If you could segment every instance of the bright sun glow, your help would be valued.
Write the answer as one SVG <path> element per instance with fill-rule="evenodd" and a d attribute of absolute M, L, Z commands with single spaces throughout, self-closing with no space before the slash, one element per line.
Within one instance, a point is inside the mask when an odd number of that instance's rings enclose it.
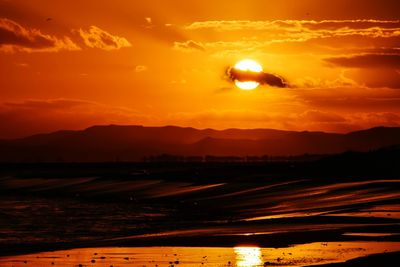
<path fill-rule="evenodd" d="M 262 66 L 257 62 L 253 60 L 247 59 L 238 62 L 234 67 L 235 69 L 243 71 L 262 72 L 263 70 Z M 250 81 L 240 82 L 242 81 L 235 80 L 235 85 L 239 88 L 243 90 L 252 90 L 258 87 L 259 83 L 254 81 Z"/>
<path fill-rule="evenodd" d="M 238 267 L 252 267 L 261 266 L 262 264 L 262 258 L 261 249 L 258 247 L 235 247 L 234 249 L 236 256 L 236 262 Z"/>

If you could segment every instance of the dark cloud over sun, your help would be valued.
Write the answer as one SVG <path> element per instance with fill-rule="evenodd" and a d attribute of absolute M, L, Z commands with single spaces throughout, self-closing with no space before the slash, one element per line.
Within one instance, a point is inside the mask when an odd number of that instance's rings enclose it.
<path fill-rule="evenodd" d="M 282 88 L 288 87 L 287 82 L 281 77 L 277 75 L 268 73 L 263 71 L 259 71 L 247 70 L 240 69 L 235 66 L 231 66 L 225 71 L 228 77 L 231 82 L 239 82 L 243 83 L 250 82 L 256 83 L 260 85 L 265 85 Z"/>

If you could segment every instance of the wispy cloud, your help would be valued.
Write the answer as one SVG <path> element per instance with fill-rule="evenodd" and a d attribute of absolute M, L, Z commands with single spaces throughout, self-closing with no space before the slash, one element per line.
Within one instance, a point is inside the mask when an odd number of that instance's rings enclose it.
<path fill-rule="evenodd" d="M 223 20 L 218 21 L 206 21 L 194 22 L 183 27 L 183 29 L 194 33 L 198 31 L 205 36 L 210 32 L 221 36 L 218 40 L 203 41 L 203 46 L 206 48 L 234 49 L 232 48 L 251 47 L 254 49 L 261 48 L 272 44 L 287 43 L 300 43 L 312 40 L 342 38 L 363 38 L 363 40 L 382 38 L 400 38 L 400 20 L 324 20 L 320 21 L 308 20 L 275 20 L 265 21 L 233 20 L 229 21 Z M 233 38 L 241 35 L 240 40 Z"/>
<path fill-rule="evenodd" d="M 143 72 L 148 70 L 148 67 L 144 65 L 137 65 L 135 68 L 135 72 L 136 72 L 140 73 L 138 72 Z"/>
<path fill-rule="evenodd" d="M 362 33 L 363 30 L 369 30 L 366 32 L 376 32 L 376 30 L 391 31 L 391 32 L 398 31 L 400 27 L 400 21 L 398 20 L 389 21 L 385 20 L 324 20 L 320 21 L 308 20 L 277 20 L 261 21 L 239 20 L 233 20 L 229 21 L 223 20 L 218 21 L 208 21 L 194 22 L 184 27 L 184 29 L 189 30 L 212 29 L 219 31 L 255 30 L 256 31 L 284 30 L 292 32 L 306 31 L 322 31 L 326 33 Z"/>
<path fill-rule="evenodd" d="M 355 87 L 360 88 L 365 86 L 363 85 L 358 83 L 352 79 L 346 77 L 345 72 L 346 71 L 342 71 L 336 78 L 332 79 L 325 79 L 307 76 L 301 78 L 295 79 L 295 80 L 291 82 L 290 86 L 296 88 L 333 88 L 331 89 L 340 88 L 353 88 Z"/>
<path fill-rule="evenodd" d="M 199 42 L 196 42 L 192 40 L 189 40 L 185 42 L 174 42 L 174 46 L 172 47 L 176 50 L 179 50 L 184 52 L 199 51 L 205 51 L 205 48 L 203 44 Z"/>
<path fill-rule="evenodd" d="M 79 29 L 79 33 L 83 40 L 86 46 L 93 48 L 97 48 L 107 50 L 113 50 L 131 46 L 131 43 L 125 38 L 110 34 L 110 33 L 95 26 L 91 26 L 88 30 Z"/>
<path fill-rule="evenodd" d="M 65 36 L 59 37 L 42 33 L 40 30 L 23 26 L 12 20 L 5 18 L 0 18 L 0 51 L 7 52 L 16 52 L 20 51 L 27 52 L 55 52 L 63 50 L 81 50 L 81 48 L 71 37 Z M 117 36 L 110 33 L 95 26 L 92 26 L 87 30 L 80 29 L 71 31 L 78 32 L 79 36 L 84 40 L 82 45 L 92 48 L 97 48 L 105 50 L 113 50 L 131 46 L 131 44 L 126 38 Z"/>
<path fill-rule="evenodd" d="M 22 26 L 16 22 L 12 20 L 5 18 L 0 18 L 0 51 L 7 52 L 14 52 L 18 51 L 31 52 L 54 52 L 62 50 L 80 50 L 80 47 L 76 44 L 68 37 L 65 36 L 60 38 L 51 35 L 43 34 L 40 30 L 26 27 Z"/>

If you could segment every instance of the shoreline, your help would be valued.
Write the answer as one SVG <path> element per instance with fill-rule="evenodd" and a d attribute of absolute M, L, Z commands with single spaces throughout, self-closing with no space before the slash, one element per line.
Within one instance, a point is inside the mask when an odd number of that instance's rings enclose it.
<path fill-rule="evenodd" d="M 269 247 L 279 249 L 308 244 L 313 243 L 330 243 L 328 242 L 343 243 L 361 242 L 368 243 L 377 243 L 398 242 L 400 252 L 400 236 L 396 235 L 389 236 L 375 237 L 346 236 L 340 235 L 341 231 L 323 230 L 318 231 L 311 231 L 272 234 L 264 235 L 243 235 L 209 236 L 176 236 L 160 238 L 123 237 L 112 240 L 99 240 L 84 242 L 83 241 L 67 243 L 62 242 L 57 243 L 0 245 L 0 257 L 15 256 L 29 254 L 64 250 L 92 248 L 119 247 L 131 248 L 156 247 L 199 247 L 230 248 L 240 246 L 246 246 Z"/>

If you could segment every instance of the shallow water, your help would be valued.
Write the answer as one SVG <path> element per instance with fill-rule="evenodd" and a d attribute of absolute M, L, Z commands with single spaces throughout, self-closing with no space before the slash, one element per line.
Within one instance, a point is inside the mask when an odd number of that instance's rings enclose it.
<path fill-rule="evenodd" d="M 366 181 L 332 183 L 328 180 L 315 182 L 305 179 L 293 179 L 286 181 L 267 179 L 261 182 L 234 182 L 197 184 L 193 182 L 187 182 L 155 180 L 130 180 L 93 178 L 72 178 L 68 179 L 48 178 L 25 179 L 9 177 L 0 178 L 0 187 L 6 192 L 16 192 L 0 196 L 0 245 L 17 244 L 92 242 L 101 242 L 107 240 L 132 240 L 162 237 L 224 236 L 246 236 L 319 231 L 323 230 L 332 231 L 340 230 L 336 240 L 341 240 L 341 234 L 350 232 L 357 237 L 357 232 L 366 233 L 380 233 L 382 237 L 392 235 L 391 241 L 399 234 L 400 194 L 400 180 L 364 180 Z"/>

